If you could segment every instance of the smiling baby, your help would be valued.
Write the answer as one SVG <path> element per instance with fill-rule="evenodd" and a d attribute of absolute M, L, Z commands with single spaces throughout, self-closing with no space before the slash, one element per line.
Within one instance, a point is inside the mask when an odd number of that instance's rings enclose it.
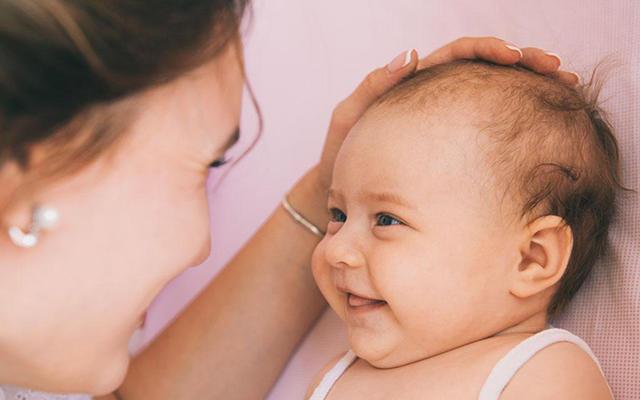
<path fill-rule="evenodd" d="M 549 326 L 550 318 L 563 311 L 605 249 L 608 228 L 614 214 L 615 197 L 619 188 L 617 143 L 589 88 L 574 87 L 518 67 L 507 67 L 467 60 L 423 70 L 394 88 L 373 105 L 351 131 L 341 149 L 336 162 L 328 206 L 330 217 L 327 233 L 312 255 L 315 280 L 330 305 L 346 324 L 351 349 L 328 364 L 311 387 L 308 396 L 313 399 L 530 399 L 555 398 L 610 399 L 610 390 L 597 361 L 586 343 L 572 333 Z"/>

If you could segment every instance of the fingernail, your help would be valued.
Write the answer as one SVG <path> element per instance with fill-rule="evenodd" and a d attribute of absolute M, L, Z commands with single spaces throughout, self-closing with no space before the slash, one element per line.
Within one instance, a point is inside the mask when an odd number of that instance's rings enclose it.
<path fill-rule="evenodd" d="M 403 52 L 394 58 L 387 66 L 388 72 L 395 72 L 401 69 L 410 63 L 412 58 L 413 49 Z"/>
<path fill-rule="evenodd" d="M 516 51 L 519 53 L 521 58 L 523 57 L 523 53 L 520 48 L 517 47 L 513 45 L 507 44 L 505 44 L 505 47 L 511 50 Z"/>
<path fill-rule="evenodd" d="M 582 85 L 582 80 L 581 76 L 577 73 L 576 72 L 568 71 L 577 78 L 577 85 Z"/>
<path fill-rule="evenodd" d="M 553 57 L 557 59 L 559 63 L 559 65 L 562 65 L 562 60 L 560 56 L 555 53 L 551 52 L 545 52 L 546 55 Z"/>

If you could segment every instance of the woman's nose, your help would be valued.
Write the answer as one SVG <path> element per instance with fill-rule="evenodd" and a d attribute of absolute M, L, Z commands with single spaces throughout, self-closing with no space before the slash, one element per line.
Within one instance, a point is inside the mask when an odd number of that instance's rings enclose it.
<path fill-rule="evenodd" d="M 352 267 L 359 267 L 365 264 L 365 258 L 354 239 L 353 234 L 346 231 L 343 226 L 343 228 L 331 237 L 325 245 L 325 255 L 328 263 L 332 266 L 337 268 Z"/>

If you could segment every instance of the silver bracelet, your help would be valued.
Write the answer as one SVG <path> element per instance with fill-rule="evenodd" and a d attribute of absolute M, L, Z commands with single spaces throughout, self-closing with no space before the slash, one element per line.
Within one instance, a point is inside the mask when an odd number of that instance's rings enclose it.
<path fill-rule="evenodd" d="M 282 207 L 289 213 L 294 220 L 303 226 L 316 236 L 323 238 L 325 233 L 319 229 L 319 228 L 309 221 L 295 210 L 288 201 L 287 196 L 285 196 L 281 203 Z"/>

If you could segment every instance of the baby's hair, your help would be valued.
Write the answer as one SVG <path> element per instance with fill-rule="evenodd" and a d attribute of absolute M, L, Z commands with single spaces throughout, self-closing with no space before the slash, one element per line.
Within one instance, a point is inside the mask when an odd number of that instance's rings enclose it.
<path fill-rule="evenodd" d="M 488 136 L 492 144 L 487 152 L 490 168 L 498 182 L 505 182 L 505 196 L 515 199 L 520 217 L 531 220 L 544 215 L 558 215 L 570 227 L 573 235 L 573 248 L 567 268 L 547 309 L 549 317 L 555 316 L 564 309 L 588 276 L 596 261 L 606 250 L 608 230 L 615 213 L 615 198 L 618 191 L 627 189 L 622 186 L 620 178 L 618 145 L 611 127 L 598 103 L 602 80 L 596 78 L 596 72 L 588 84 L 577 86 L 566 84 L 550 76 L 541 75 L 521 67 L 502 66 L 479 61 L 460 61 L 429 68 L 418 72 L 385 94 L 373 107 L 388 105 L 400 105 L 412 111 L 439 110 L 442 105 L 463 104 L 480 131 Z"/>

